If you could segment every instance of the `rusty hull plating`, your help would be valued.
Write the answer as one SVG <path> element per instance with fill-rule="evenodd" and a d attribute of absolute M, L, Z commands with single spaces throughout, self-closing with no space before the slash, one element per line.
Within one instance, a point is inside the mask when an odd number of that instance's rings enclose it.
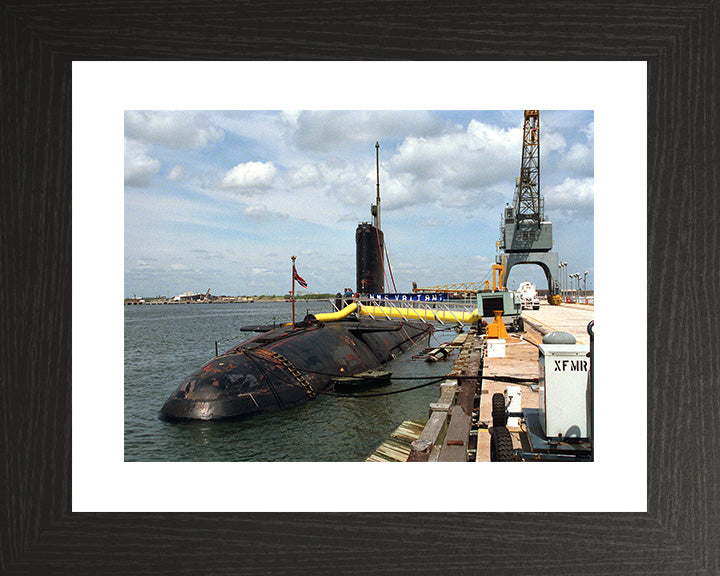
<path fill-rule="evenodd" d="M 295 326 L 283 326 L 256 336 L 214 358 L 192 373 L 170 396 L 160 411 L 160 418 L 167 421 L 233 419 L 258 413 L 286 408 L 300 404 L 314 398 L 317 392 L 326 390 L 332 386 L 332 377 L 345 376 L 377 368 L 396 357 L 433 331 L 432 327 L 426 324 L 400 321 L 365 320 L 347 320 L 323 324 L 310 317 Z"/>

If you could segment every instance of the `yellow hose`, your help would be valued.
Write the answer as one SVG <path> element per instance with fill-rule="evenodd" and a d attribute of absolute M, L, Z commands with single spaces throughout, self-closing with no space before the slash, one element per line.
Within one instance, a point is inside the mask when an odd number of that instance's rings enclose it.
<path fill-rule="evenodd" d="M 457 311 L 453 312 L 449 311 L 436 311 L 411 308 L 399 308 L 372 306 L 362 306 L 358 312 L 362 315 L 381 317 L 387 316 L 409 320 L 417 319 L 427 321 L 459 322 L 468 323 L 473 323 L 478 321 L 478 311 L 476 308 L 472 313 Z"/>
<path fill-rule="evenodd" d="M 315 314 L 315 318 L 320 322 L 331 322 L 341 320 L 357 310 L 359 314 L 367 316 L 399 318 L 409 320 L 453 322 L 474 323 L 478 321 L 478 311 L 476 308 L 473 312 L 449 311 L 435 311 L 411 308 L 402 308 L 371 306 L 367 306 L 361 305 L 358 310 L 358 303 L 353 303 L 336 312 Z"/>
<path fill-rule="evenodd" d="M 337 321 L 343 319 L 356 310 L 358 304 L 354 303 L 345 307 L 341 310 L 333 313 L 322 313 L 314 315 L 317 320 L 321 322 L 328 322 Z"/>

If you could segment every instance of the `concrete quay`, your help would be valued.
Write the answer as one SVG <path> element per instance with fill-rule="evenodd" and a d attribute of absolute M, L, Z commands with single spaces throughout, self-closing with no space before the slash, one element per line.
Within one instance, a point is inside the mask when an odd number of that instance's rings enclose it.
<path fill-rule="evenodd" d="M 560 331 L 571 333 L 576 339 L 578 343 L 589 344 L 589 337 L 586 326 L 594 319 L 594 306 L 579 304 L 562 304 L 558 306 L 541 305 L 540 309 L 523 311 L 522 316 L 526 324 L 530 323 L 535 331 L 542 333 Z"/>
<path fill-rule="evenodd" d="M 555 331 L 569 332 L 582 344 L 590 344 L 586 326 L 594 317 L 593 306 L 564 304 L 559 306 L 542 305 L 539 310 L 523 311 L 522 315 L 526 330 L 521 333 L 510 333 L 505 345 L 505 357 L 488 357 L 486 337 L 472 329 L 456 338 L 453 345 L 459 352 L 445 382 L 441 386 L 440 398 L 429 406 L 429 416 L 425 425 L 405 422 L 398 429 L 398 436 L 402 436 L 402 455 L 392 460 L 421 462 L 448 461 L 462 461 L 489 462 L 492 427 L 492 395 L 504 392 L 509 385 L 519 389 L 522 408 L 538 408 L 538 346 L 544 334 Z M 527 436 L 519 422 L 510 418 L 508 424 L 514 447 L 529 451 L 530 447 Z M 407 434 L 407 427 L 412 427 L 414 434 Z"/>

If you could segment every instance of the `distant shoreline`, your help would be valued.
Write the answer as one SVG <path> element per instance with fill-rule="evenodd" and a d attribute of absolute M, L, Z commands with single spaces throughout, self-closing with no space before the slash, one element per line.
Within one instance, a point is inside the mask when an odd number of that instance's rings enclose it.
<path fill-rule="evenodd" d="M 240 296 L 234 297 L 222 296 L 199 300 L 185 299 L 177 300 L 173 298 L 124 298 L 124 305 L 169 305 L 202 304 L 244 303 L 265 302 L 284 302 L 291 303 L 290 299 L 283 296 L 263 297 L 254 297 Z M 331 298 L 335 298 L 335 295 L 322 295 L 296 297 L 295 302 L 325 301 Z"/>

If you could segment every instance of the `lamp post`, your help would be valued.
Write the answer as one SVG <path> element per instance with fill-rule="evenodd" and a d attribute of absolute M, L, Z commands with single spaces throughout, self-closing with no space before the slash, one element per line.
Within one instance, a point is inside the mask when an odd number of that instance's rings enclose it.
<path fill-rule="evenodd" d="M 576 295 L 576 303 L 580 303 L 580 280 L 581 276 L 579 272 L 575 274 L 577 286 Z"/>
<path fill-rule="evenodd" d="M 563 270 L 563 276 L 564 294 L 563 299 L 565 299 L 567 295 L 568 282 L 567 273 L 567 267 L 568 263 L 566 262 L 562 262 Z"/>
<path fill-rule="evenodd" d="M 584 271 L 583 280 L 583 288 L 585 304 L 587 304 L 587 288 L 586 279 L 588 274 L 588 270 Z"/>
<path fill-rule="evenodd" d="M 561 301 L 563 298 L 563 274 L 562 276 L 563 266 L 561 261 L 558 265 L 559 271 L 558 275 L 559 277 L 559 285 L 560 289 Z"/>
<path fill-rule="evenodd" d="M 577 290 L 576 291 L 576 303 L 580 303 L 580 273 L 576 273 Z"/>
<path fill-rule="evenodd" d="M 565 301 L 569 303 L 569 287 L 570 279 L 569 275 L 567 271 L 566 263 L 564 263 L 565 267 L 565 289 L 566 287 L 565 294 Z"/>
<path fill-rule="evenodd" d="M 566 261 L 565 265 L 566 269 L 566 294 L 568 301 L 571 301 L 571 280 L 570 274 L 568 268 L 568 264 Z"/>
<path fill-rule="evenodd" d="M 580 303 L 580 275 L 579 273 L 575 273 L 576 285 L 576 303 Z"/>
<path fill-rule="evenodd" d="M 580 281 L 582 278 L 582 276 L 579 272 L 578 277 L 578 302 L 581 302 L 581 287 L 582 285 Z"/>

